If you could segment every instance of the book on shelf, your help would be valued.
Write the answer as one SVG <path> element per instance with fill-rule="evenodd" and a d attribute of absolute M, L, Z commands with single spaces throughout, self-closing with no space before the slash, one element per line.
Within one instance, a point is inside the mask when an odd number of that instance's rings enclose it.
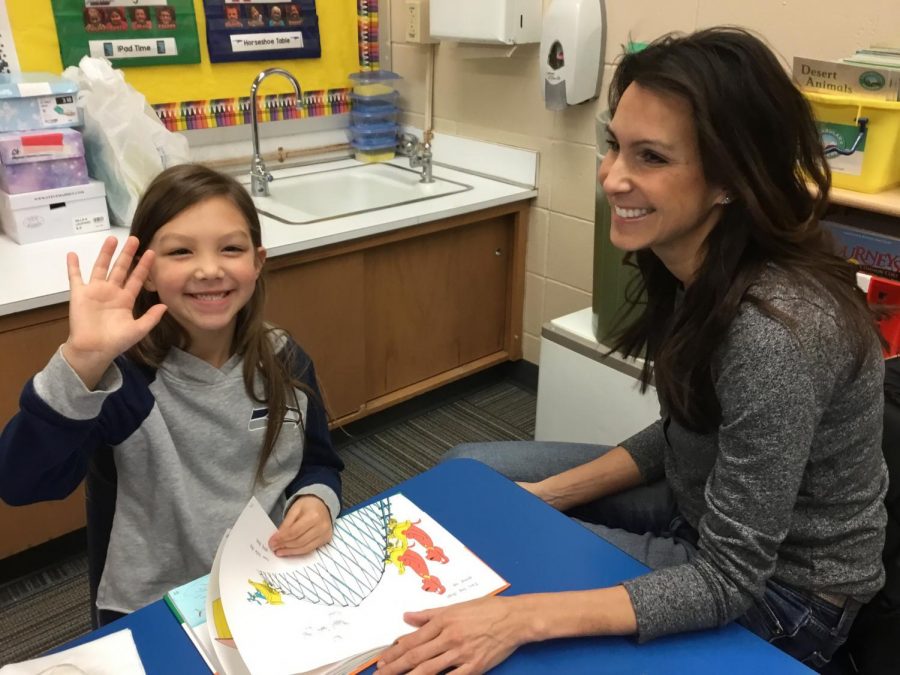
<path fill-rule="evenodd" d="M 794 57 L 792 73 L 795 81 L 805 91 L 834 94 L 843 94 L 885 101 L 897 101 L 900 96 L 900 72 L 884 65 L 851 61 L 854 57 L 837 61 L 828 61 L 799 57 Z M 871 58 L 889 58 L 873 56 Z"/>
<path fill-rule="evenodd" d="M 509 585 L 441 525 L 399 492 L 343 515 L 336 520 L 332 542 L 307 555 L 285 558 L 276 557 L 265 544 L 277 528 L 256 500 L 252 498 L 232 528 L 223 537 L 206 583 L 204 622 L 195 631 L 205 633 L 212 652 L 211 664 L 223 675 L 278 675 L 355 673 L 371 664 L 397 637 L 415 630 L 401 619 L 405 612 L 440 607 L 501 592 Z"/>
<path fill-rule="evenodd" d="M 873 43 L 867 50 L 857 50 L 860 51 L 873 51 L 881 53 L 887 53 L 900 55 L 900 44 Z"/>
<path fill-rule="evenodd" d="M 895 70 L 900 69 L 900 53 L 888 53 L 883 51 L 867 50 L 858 50 L 854 55 L 841 59 L 841 62 L 866 67 L 871 67 Z"/>

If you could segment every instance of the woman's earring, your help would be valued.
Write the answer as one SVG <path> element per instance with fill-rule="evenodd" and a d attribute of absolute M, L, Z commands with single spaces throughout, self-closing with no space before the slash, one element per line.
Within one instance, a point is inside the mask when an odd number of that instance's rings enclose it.
<path fill-rule="evenodd" d="M 730 194 L 726 193 L 722 196 L 722 197 L 719 203 L 723 205 L 727 205 L 731 203 L 732 203 L 733 199 Z"/>

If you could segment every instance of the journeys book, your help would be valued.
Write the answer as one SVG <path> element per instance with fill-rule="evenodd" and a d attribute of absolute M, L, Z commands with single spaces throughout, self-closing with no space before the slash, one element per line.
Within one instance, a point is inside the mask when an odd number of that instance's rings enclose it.
<path fill-rule="evenodd" d="M 202 656 L 213 673 L 218 673 L 220 669 L 214 655 L 214 650 L 209 631 L 206 626 L 207 618 L 206 606 L 210 575 L 206 575 L 175 588 L 168 592 L 164 597 L 164 601 L 183 627 L 188 637 Z"/>
<path fill-rule="evenodd" d="M 311 554 L 289 558 L 277 558 L 266 546 L 276 527 L 256 499 L 252 499 L 220 544 L 209 579 L 206 603 L 206 624 L 218 672 L 227 675 L 293 675 L 311 673 L 354 673 L 373 663 L 379 654 L 398 637 L 415 630 L 401 619 L 404 612 L 439 607 L 498 593 L 509 585 L 437 522 L 402 494 L 395 494 L 337 518 L 332 541 Z"/>

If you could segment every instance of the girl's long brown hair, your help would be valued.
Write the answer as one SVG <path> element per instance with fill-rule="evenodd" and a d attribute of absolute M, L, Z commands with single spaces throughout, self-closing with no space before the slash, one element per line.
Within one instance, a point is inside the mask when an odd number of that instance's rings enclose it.
<path fill-rule="evenodd" d="M 830 238 L 818 222 L 826 207 L 831 176 L 810 108 L 769 48 L 758 38 L 739 28 L 711 28 L 685 36 L 665 35 L 640 52 L 625 55 L 618 64 L 609 89 L 609 107 L 613 114 L 624 91 L 634 82 L 645 89 L 683 98 L 692 108 L 706 181 L 726 189 L 733 200 L 705 241 L 703 261 L 676 311 L 676 297 L 680 284 L 649 248 L 626 256 L 626 263 L 635 264 L 640 271 L 628 293 L 624 316 L 636 318 L 616 334 L 612 349 L 628 355 L 646 357 L 642 380 L 645 388 L 652 377 L 673 418 L 691 430 L 709 432 L 719 424 L 722 414 L 713 386 L 711 359 L 744 301 L 756 304 L 760 310 L 791 328 L 792 320 L 749 291 L 768 264 L 775 263 L 797 282 L 825 290 L 837 303 L 839 323 L 853 341 L 856 366 L 862 365 L 875 332 L 873 315 L 855 284 L 855 268 L 833 254 Z"/>
<path fill-rule="evenodd" d="M 288 406 L 299 408 L 295 389 L 304 390 L 313 404 L 313 393 L 294 376 L 290 358 L 278 357 L 272 332 L 277 329 L 265 323 L 263 317 L 266 294 L 265 276 L 260 274 L 253 294 L 248 302 L 238 313 L 231 352 L 243 356 L 243 379 L 248 396 L 254 401 L 268 405 L 268 422 L 256 472 L 257 481 L 263 481 L 263 469 L 277 442 Z M 185 164 L 166 169 L 151 182 L 138 204 L 130 231 L 139 241 L 136 259 L 145 251 L 157 231 L 183 211 L 207 199 L 218 197 L 229 199 L 241 212 L 247 223 L 254 249 L 262 245 L 260 222 L 252 200 L 244 188 L 232 178 L 201 165 Z M 188 349 L 191 344 L 187 332 L 167 313 L 151 332 L 126 353 L 136 363 L 158 368 L 172 347 Z M 157 293 L 142 289 L 135 302 L 134 313 L 138 317 L 159 301 Z M 263 385 L 262 394 L 256 391 L 257 374 Z"/>

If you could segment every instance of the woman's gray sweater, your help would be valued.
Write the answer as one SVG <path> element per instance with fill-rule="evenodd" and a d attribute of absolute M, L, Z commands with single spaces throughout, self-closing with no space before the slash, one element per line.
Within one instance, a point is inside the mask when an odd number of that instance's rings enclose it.
<path fill-rule="evenodd" d="M 750 291 L 793 319 L 791 328 L 745 301 L 713 359 L 714 385 L 723 414 L 717 431 L 703 435 L 691 432 L 672 420 L 661 420 L 623 442 L 648 482 L 664 476 L 673 490 L 681 513 L 699 532 L 699 554 L 689 563 L 652 572 L 625 584 L 637 614 L 639 640 L 643 641 L 665 634 L 722 625 L 744 614 L 771 576 L 812 592 L 846 595 L 865 601 L 883 585 L 884 574 L 881 559 L 886 518 L 883 500 L 887 487 L 887 473 L 881 449 L 883 402 L 883 360 L 874 336 L 866 364 L 855 370 L 850 340 L 835 320 L 835 305 L 827 294 L 791 283 L 790 276 L 771 270 Z"/>

